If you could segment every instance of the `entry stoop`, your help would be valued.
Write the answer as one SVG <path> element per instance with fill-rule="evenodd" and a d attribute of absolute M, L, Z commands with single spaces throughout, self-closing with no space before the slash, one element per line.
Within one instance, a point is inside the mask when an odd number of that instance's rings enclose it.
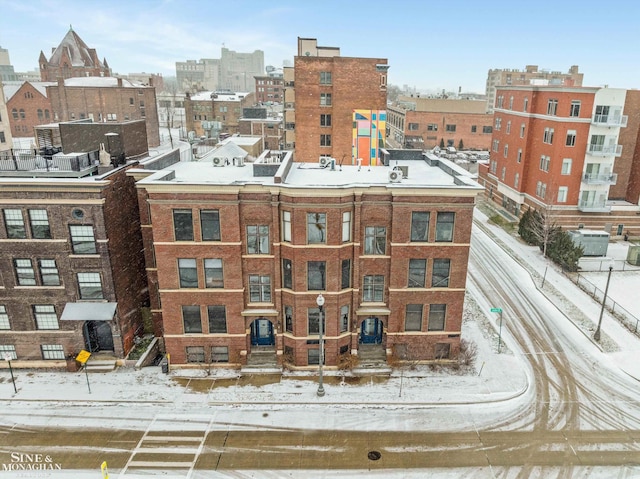
<path fill-rule="evenodd" d="M 392 368 L 387 364 L 386 357 L 386 352 L 383 346 L 372 344 L 360 344 L 358 351 L 358 365 L 351 370 L 354 375 L 384 375 L 391 374 Z"/>
<path fill-rule="evenodd" d="M 93 360 L 89 359 L 85 365 L 86 370 L 90 373 L 93 372 L 101 373 L 115 371 L 117 364 L 117 360 Z"/>
<path fill-rule="evenodd" d="M 254 347 L 247 359 L 247 364 L 242 366 L 241 373 L 264 374 L 282 373 L 282 368 L 278 365 L 276 353 L 273 348 L 268 348 Z"/>

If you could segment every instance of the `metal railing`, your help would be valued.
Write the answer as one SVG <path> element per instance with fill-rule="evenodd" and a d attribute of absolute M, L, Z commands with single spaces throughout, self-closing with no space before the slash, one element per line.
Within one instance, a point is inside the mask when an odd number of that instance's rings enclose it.
<path fill-rule="evenodd" d="M 4 154 L 0 155 L 0 171 L 33 171 L 42 172 L 65 171 L 82 171 L 96 166 L 99 162 L 99 150 L 73 155 L 65 155 L 60 153 L 52 154 L 43 154 L 35 150 L 11 150 L 11 153 Z"/>

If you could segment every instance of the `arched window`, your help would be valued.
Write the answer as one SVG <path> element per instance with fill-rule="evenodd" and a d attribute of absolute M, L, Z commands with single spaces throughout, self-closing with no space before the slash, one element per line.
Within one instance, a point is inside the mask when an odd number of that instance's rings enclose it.
<path fill-rule="evenodd" d="M 18 113 L 17 109 L 13 108 L 15 109 L 12 109 L 12 113 L 14 120 L 16 120 L 20 117 L 18 117 Z"/>
<path fill-rule="evenodd" d="M 43 111 L 42 109 L 38 109 L 37 112 L 38 119 L 41 121 L 44 119 Z"/>
<path fill-rule="evenodd" d="M 44 111 L 45 119 L 50 119 L 50 113 L 48 109 L 45 109 Z"/>
<path fill-rule="evenodd" d="M 20 109 L 19 111 L 21 120 L 22 119 L 25 119 L 26 117 L 24 109 Z"/>

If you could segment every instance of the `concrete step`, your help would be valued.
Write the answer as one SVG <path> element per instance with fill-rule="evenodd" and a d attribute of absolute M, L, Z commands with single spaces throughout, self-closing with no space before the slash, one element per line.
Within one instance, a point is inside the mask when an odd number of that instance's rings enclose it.
<path fill-rule="evenodd" d="M 90 359 L 85 365 L 87 372 L 110 372 L 116 369 L 117 363 L 115 360 L 92 360 Z"/>

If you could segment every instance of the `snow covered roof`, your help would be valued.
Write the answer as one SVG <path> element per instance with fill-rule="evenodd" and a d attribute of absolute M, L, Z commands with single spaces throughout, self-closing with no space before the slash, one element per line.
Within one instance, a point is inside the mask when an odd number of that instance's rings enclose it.
<path fill-rule="evenodd" d="M 240 102 L 250 93 L 246 92 L 226 92 L 208 91 L 204 91 L 192 94 L 190 98 L 193 101 L 205 101 L 213 99 L 217 101 L 232 102 Z"/>
<path fill-rule="evenodd" d="M 64 85 L 68 87 L 118 87 L 118 81 L 121 80 L 121 87 L 128 88 L 136 88 L 149 87 L 142 83 L 125 79 L 121 79 L 114 77 L 100 77 L 91 76 L 87 77 L 77 77 L 69 78 L 64 80 Z"/>
<path fill-rule="evenodd" d="M 6 101 L 12 98 L 27 81 L 8 81 L 3 83 L 3 89 Z M 57 84 L 54 82 L 35 82 L 31 81 L 27 83 L 29 83 L 40 93 L 44 96 L 47 97 L 46 87 L 51 86 Z"/>
<path fill-rule="evenodd" d="M 73 67 L 97 67 L 104 68 L 103 63 L 99 61 L 95 55 L 95 50 L 88 47 L 82 39 L 78 36 L 76 32 L 70 29 L 54 52 L 49 60 L 49 64 L 59 65 L 65 52 L 66 52 L 71 61 Z"/>

